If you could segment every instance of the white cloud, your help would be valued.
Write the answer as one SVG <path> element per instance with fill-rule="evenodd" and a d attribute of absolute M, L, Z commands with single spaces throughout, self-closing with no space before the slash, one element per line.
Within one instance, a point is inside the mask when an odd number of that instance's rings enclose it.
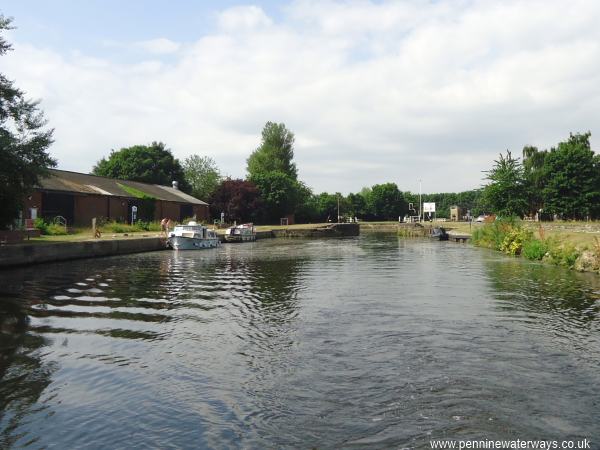
<path fill-rule="evenodd" d="M 272 24 L 271 20 L 260 7 L 254 6 L 238 6 L 227 9 L 218 15 L 218 24 L 221 29 L 228 32 L 235 32 L 241 30 L 250 30 L 268 26 Z"/>
<path fill-rule="evenodd" d="M 567 137 L 570 131 L 589 131 L 600 134 L 600 32 L 596 27 L 600 14 L 600 4 L 572 1 L 567 9 L 562 2 L 468 1 L 440 2 L 295 2 L 286 7 L 282 19 L 271 19 L 257 6 L 234 7 L 217 14 L 215 32 L 183 46 L 163 37 L 131 44 L 150 53 L 142 62 L 123 63 L 80 53 L 58 54 L 35 43 L 16 43 L 14 52 L 3 58 L 3 70 L 33 97 L 43 99 L 42 106 L 55 131 L 56 142 L 52 150 L 63 168 L 86 171 L 110 149 L 162 139 L 180 159 L 194 153 L 213 155 L 225 173 L 243 177 L 246 157 L 259 143 L 261 128 L 268 119 L 283 122 L 297 135 L 296 156 L 301 178 L 318 190 L 351 192 L 378 182 L 395 181 L 405 190 L 418 188 L 417 178 L 423 178 L 425 191 L 448 191 L 476 187 L 497 153 L 508 148 L 517 154 L 525 143 L 548 147 Z"/>
<path fill-rule="evenodd" d="M 170 40 L 166 38 L 158 38 L 149 40 L 137 42 L 133 45 L 149 53 L 158 54 L 168 54 L 177 52 L 181 48 L 181 44 Z"/>

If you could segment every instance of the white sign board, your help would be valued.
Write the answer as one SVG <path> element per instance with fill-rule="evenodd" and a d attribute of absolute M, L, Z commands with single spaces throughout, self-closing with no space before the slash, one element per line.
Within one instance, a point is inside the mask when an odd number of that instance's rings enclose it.
<path fill-rule="evenodd" d="M 435 203 L 433 202 L 429 203 L 425 202 L 424 204 L 423 202 L 423 211 L 426 213 L 433 213 L 436 211 L 435 208 Z"/>

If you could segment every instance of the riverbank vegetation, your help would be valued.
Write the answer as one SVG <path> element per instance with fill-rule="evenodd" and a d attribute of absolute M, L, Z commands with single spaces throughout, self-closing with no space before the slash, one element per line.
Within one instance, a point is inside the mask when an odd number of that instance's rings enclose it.
<path fill-rule="evenodd" d="M 598 272 L 600 268 L 600 240 L 597 236 L 597 232 L 590 230 L 586 239 L 580 239 L 587 232 L 559 231 L 548 234 L 544 225 L 522 222 L 514 218 L 508 218 L 495 221 L 476 228 L 472 234 L 473 243 L 478 246 L 489 248 L 510 255 L 516 256 L 520 255 L 530 260 L 543 261 L 581 271 L 591 271 Z"/>
<path fill-rule="evenodd" d="M 126 233 L 155 232 L 161 232 L 161 227 L 160 222 L 154 221 L 148 222 L 142 221 L 138 221 L 133 224 L 129 224 L 113 221 L 99 224 L 97 228 L 102 233 L 122 234 Z M 40 231 L 41 235 L 46 236 L 78 235 L 82 234 L 91 236 L 93 233 L 90 227 L 68 228 L 63 225 L 55 223 L 48 223 L 42 218 L 37 218 L 34 222 L 34 227 Z"/>
<path fill-rule="evenodd" d="M 488 182 L 481 192 L 480 204 L 487 210 L 502 218 L 475 230 L 473 234 L 473 244 L 494 249 L 512 255 L 521 255 L 527 259 L 545 261 L 582 271 L 600 271 L 600 241 L 598 237 L 599 230 L 593 229 L 591 220 L 600 218 L 600 155 L 596 155 L 590 145 L 590 132 L 582 134 L 570 134 L 569 138 L 548 150 L 540 150 L 532 146 L 525 146 L 522 153 L 523 159 L 513 157 L 510 151 L 500 155 L 487 175 Z M 588 223 L 590 229 L 586 239 L 582 239 L 587 233 L 574 233 L 563 225 L 563 231 L 552 235 L 545 232 L 548 227 L 553 228 L 552 222 L 537 222 L 556 219 L 572 220 L 574 224 Z M 519 221 L 523 216 L 538 220 L 534 225 Z"/>
<path fill-rule="evenodd" d="M 591 220 L 600 218 L 600 155 L 596 155 L 590 145 L 590 132 L 582 134 L 570 134 L 569 138 L 548 150 L 540 150 L 532 146 L 525 146 L 522 152 L 523 158 L 522 162 L 508 150 L 505 155 L 501 154 L 487 174 L 487 185 L 483 188 L 480 205 L 489 212 L 502 216 L 529 217 L 541 219 Z"/>

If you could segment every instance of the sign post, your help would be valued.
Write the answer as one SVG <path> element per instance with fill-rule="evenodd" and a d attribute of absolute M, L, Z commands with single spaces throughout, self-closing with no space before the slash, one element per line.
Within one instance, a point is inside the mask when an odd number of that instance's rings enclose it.
<path fill-rule="evenodd" d="M 424 203 L 423 204 L 423 209 L 424 213 L 429 213 L 429 217 L 431 218 L 431 214 L 433 213 L 435 218 L 436 207 L 435 206 L 435 202 L 426 202 Z"/>
<path fill-rule="evenodd" d="M 135 205 L 131 207 L 131 224 L 132 226 L 135 222 L 137 218 L 137 210 L 139 209 Z"/>

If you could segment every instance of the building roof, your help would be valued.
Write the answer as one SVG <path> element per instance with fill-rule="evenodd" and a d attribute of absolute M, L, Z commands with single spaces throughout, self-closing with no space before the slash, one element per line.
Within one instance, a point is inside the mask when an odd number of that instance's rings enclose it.
<path fill-rule="evenodd" d="M 45 190 L 69 192 L 73 193 L 90 194 L 135 198 L 137 197 L 132 192 L 139 191 L 148 196 L 159 200 L 202 205 L 208 204 L 179 190 L 171 187 L 132 181 L 115 179 L 93 175 L 54 169 L 50 169 L 50 176 L 46 178 L 41 179 L 39 188 Z"/>

